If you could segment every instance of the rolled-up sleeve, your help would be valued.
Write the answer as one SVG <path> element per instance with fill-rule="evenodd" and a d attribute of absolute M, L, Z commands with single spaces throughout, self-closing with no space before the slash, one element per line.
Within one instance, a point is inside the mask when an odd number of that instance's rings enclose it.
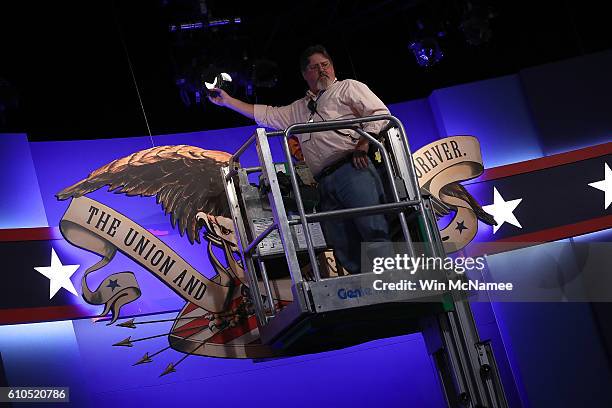
<path fill-rule="evenodd" d="M 350 80 L 350 86 L 348 94 L 352 107 L 360 117 L 390 114 L 389 110 L 381 100 L 370 90 L 368 86 L 358 81 Z M 384 126 L 389 122 L 387 121 L 378 121 L 365 123 L 362 125 L 364 131 L 372 133 L 379 133 Z"/>
<path fill-rule="evenodd" d="M 254 104 L 254 119 L 258 125 L 278 129 L 284 129 L 291 125 L 292 123 L 293 110 L 292 105 L 277 107 L 259 104 Z"/>

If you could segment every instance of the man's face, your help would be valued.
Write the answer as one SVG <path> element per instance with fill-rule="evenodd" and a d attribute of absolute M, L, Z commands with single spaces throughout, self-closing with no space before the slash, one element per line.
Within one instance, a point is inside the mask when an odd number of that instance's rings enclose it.
<path fill-rule="evenodd" d="M 335 78 L 335 71 L 332 62 L 325 56 L 319 53 L 315 53 L 309 57 L 309 63 L 304 72 L 303 71 L 303 76 L 307 83 L 311 91 L 315 92 L 326 89 L 332 84 Z"/>

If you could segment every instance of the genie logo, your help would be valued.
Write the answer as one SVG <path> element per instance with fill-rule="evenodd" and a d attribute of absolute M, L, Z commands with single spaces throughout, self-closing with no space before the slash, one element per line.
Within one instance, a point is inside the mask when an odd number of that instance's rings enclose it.
<path fill-rule="evenodd" d="M 343 300 L 347 299 L 358 298 L 364 296 L 368 296 L 372 294 L 372 289 L 370 288 L 358 288 L 354 289 L 340 288 L 337 293 L 338 297 Z"/>

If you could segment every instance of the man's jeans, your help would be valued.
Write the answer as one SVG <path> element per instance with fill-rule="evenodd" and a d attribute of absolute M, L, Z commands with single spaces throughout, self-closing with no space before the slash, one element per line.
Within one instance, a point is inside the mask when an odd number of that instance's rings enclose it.
<path fill-rule="evenodd" d="M 380 244 L 369 245 L 367 257 L 371 259 L 376 256 L 392 256 L 388 225 L 384 215 L 378 214 L 354 218 L 332 219 L 326 220 L 322 223 L 327 243 L 335 249 L 335 255 L 343 267 L 352 274 L 360 273 L 361 269 L 361 242 L 375 242 Z M 351 162 L 347 162 L 332 173 L 324 177 L 319 183 L 320 203 L 320 211 L 327 211 L 374 205 L 384 203 L 384 190 L 378 173 L 370 162 L 367 169 L 356 169 Z"/>

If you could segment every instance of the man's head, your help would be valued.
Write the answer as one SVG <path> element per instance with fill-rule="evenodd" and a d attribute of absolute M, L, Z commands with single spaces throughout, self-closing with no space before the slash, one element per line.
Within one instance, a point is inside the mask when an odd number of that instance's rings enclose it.
<path fill-rule="evenodd" d="M 300 65 L 302 74 L 309 87 L 312 92 L 316 93 L 321 90 L 327 89 L 332 84 L 335 79 L 335 73 L 332 59 L 325 48 L 320 45 L 316 45 L 307 48 L 302 54 L 300 58 Z"/>

